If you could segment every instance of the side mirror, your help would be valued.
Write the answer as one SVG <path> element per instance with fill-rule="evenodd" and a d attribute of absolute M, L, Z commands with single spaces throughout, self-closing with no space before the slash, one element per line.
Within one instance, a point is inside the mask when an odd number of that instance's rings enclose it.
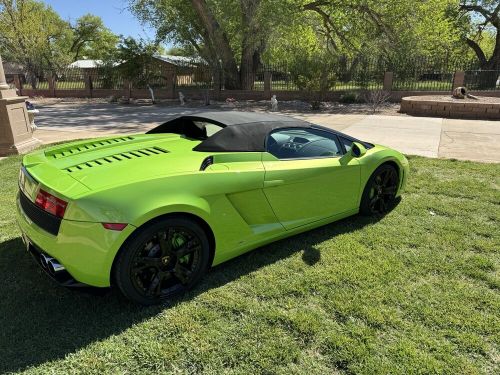
<path fill-rule="evenodd" d="M 352 156 L 357 158 L 362 156 L 366 154 L 367 151 L 365 147 L 361 144 L 357 142 L 353 142 L 352 146 L 351 147 L 350 152 Z"/>

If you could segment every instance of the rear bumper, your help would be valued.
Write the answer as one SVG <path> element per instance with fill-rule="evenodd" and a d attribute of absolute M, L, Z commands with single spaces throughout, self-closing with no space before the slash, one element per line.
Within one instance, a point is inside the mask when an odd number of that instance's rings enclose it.
<path fill-rule="evenodd" d="M 57 259 L 53 258 L 35 245 L 32 242 L 29 238 L 23 234 L 22 238 L 27 251 L 32 255 L 35 261 L 46 274 L 55 281 L 61 285 L 67 287 L 85 287 L 88 285 L 76 281 L 66 269 L 59 270 L 56 272 L 49 267 L 47 260 L 50 259 L 58 263 L 60 262 Z"/>
<path fill-rule="evenodd" d="M 101 287 L 110 286 L 110 278 L 113 261 L 118 251 L 125 240 L 136 228 L 129 224 L 122 232 L 107 230 L 100 223 L 82 222 L 66 220 L 62 220 L 57 236 L 50 233 L 35 224 L 22 209 L 18 195 L 17 202 L 17 221 L 23 234 L 31 244 L 30 252 L 37 254 L 42 253 L 54 258 L 63 266 L 74 283 L 81 283 L 92 286 Z"/>

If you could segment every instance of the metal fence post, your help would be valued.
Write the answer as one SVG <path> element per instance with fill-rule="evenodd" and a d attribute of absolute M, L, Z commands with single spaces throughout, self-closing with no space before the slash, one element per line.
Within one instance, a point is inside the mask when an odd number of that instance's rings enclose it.
<path fill-rule="evenodd" d="M 53 97 L 56 97 L 56 95 L 55 78 L 53 74 L 49 74 L 49 75 L 47 78 L 48 85 L 49 95 Z"/>
<path fill-rule="evenodd" d="M 85 86 L 86 96 L 92 98 L 92 80 L 90 74 L 87 74 L 85 77 Z"/>
<path fill-rule="evenodd" d="M 131 96 L 131 83 L 130 81 L 125 79 L 123 82 L 123 91 L 124 91 L 123 95 L 127 101 L 130 100 Z"/>
<path fill-rule="evenodd" d="M 14 77 L 14 82 L 15 86 L 18 90 L 18 93 L 21 97 L 22 95 L 22 90 L 23 88 L 22 81 L 19 74 L 15 74 Z"/>
<path fill-rule="evenodd" d="M 214 84 L 213 82 L 214 88 L 213 86 L 214 92 L 214 96 L 216 100 L 220 100 L 221 92 L 221 76 L 219 68 L 214 71 Z"/>
<path fill-rule="evenodd" d="M 388 91 L 388 92 L 392 91 L 394 75 L 394 73 L 390 71 L 386 71 L 385 73 L 384 71 L 383 89 L 384 91 Z"/>
<path fill-rule="evenodd" d="M 271 94 L 271 88 L 272 74 L 270 71 L 266 70 L 264 73 L 264 96 L 265 94 L 266 98 L 269 98 Z"/>
<path fill-rule="evenodd" d="M 167 96 L 171 99 L 175 99 L 175 93 L 176 73 L 174 69 L 170 69 L 165 72 Z"/>
<path fill-rule="evenodd" d="M 458 87 L 464 86 L 465 78 L 465 72 L 463 71 L 455 71 L 453 77 L 452 90 L 453 90 Z"/>

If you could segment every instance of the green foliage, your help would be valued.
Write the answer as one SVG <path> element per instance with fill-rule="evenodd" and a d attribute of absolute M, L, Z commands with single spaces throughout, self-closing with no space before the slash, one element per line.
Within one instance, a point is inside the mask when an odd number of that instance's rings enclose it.
<path fill-rule="evenodd" d="M 72 36 L 71 28 L 67 22 L 62 20 L 58 14 L 50 7 L 38 1 L 32 0 L 0 0 L 0 51 L 14 61 L 25 64 L 31 74 L 37 74 L 43 69 L 56 69 L 72 61 L 69 52 Z"/>
<path fill-rule="evenodd" d="M 297 86 L 300 90 L 309 91 L 320 91 L 324 92 L 330 89 L 335 84 L 336 78 L 332 73 L 331 57 L 324 53 L 315 51 L 311 53 L 298 55 L 293 59 L 293 63 L 289 66 L 291 79 Z"/>
<path fill-rule="evenodd" d="M 81 17 L 77 20 L 75 26 L 64 20 L 49 6 L 40 1 L 32 0 L 0 0 L 0 51 L 6 61 L 22 63 L 28 74 L 28 79 L 34 89 L 38 85 L 38 80 L 49 72 L 55 72 L 65 67 L 74 60 L 83 58 L 96 59 L 109 59 L 116 49 L 118 37 L 105 27 L 99 17 L 88 14 Z"/>
<path fill-rule="evenodd" d="M 73 54 L 73 60 L 86 59 L 109 59 L 115 52 L 119 37 L 106 28 L 101 18 L 91 14 L 86 14 L 79 18 L 73 28 L 73 42 L 71 47 L 71 51 Z"/>
<path fill-rule="evenodd" d="M 155 62 L 154 56 L 158 51 L 158 45 L 141 39 L 138 40 L 131 37 L 121 39 L 117 51 L 113 59 L 116 71 L 120 72 L 124 78 L 131 82 L 136 87 L 146 87 L 151 81 L 160 76 L 159 66 Z"/>
<path fill-rule="evenodd" d="M 188 46 L 216 66 L 222 61 L 225 77 L 246 76 L 245 67 L 250 66 L 249 70 L 255 69 L 259 62 L 294 64 L 300 64 L 303 55 L 307 56 L 319 51 L 337 58 L 382 60 L 392 63 L 419 58 L 452 60 L 466 57 L 470 51 L 464 41 L 464 30 L 471 24 L 471 19 L 460 17 L 458 0 L 324 0 L 320 1 L 304 0 L 244 0 L 237 2 L 230 0 L 185 1 L 175 0 L 128 0 L 131 8 L 141 21 L 148 23 L 157 29 L 157 38 L 162 41 L 167 40 L 183 47 Z M 224 38 L 215 40 L 209 37 L 212 27 L 219 27 Z M 204 3 L 206 7 L 201 15 L 194 10 L 196 3 Z M 367 76 L 360 86 L 368 84 L 371 78 Z M 202 20 L 207 17 L 214 17 L 209 23 Z"/>

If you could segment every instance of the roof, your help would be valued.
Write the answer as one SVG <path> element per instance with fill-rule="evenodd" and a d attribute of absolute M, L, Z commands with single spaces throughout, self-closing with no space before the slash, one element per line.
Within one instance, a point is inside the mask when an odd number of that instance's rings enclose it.
<path fill-rule="evenodd" d="M 69 68 L 73 68 L 88 69 L 96 68 L 103 65 L 103 61 L 101 60 L 94 60 L 86 59 L 84 60 L 78 60 L 68 65 Z"/>
<path fill-rule="evenodd" d="M 185 66 L 189 65 L 205 63 L 206 62 L 202 59 L 198 57 L 174 56 L 176 55 L 154 55 L 153 57 L 162 61 L 172 64 L 172 65 Z"/>
<path fill-rule="evenodd" d="M 220 112 L 203 112 L 178 116 L 151 130 L 147 133 L 172 133 L 181 134 L 189 138 L 200 139 L 202 142 L 193 148 L 194 151 L 213 152 L 254 152 L 265 151 L 265 141 L 269 133 L 274 130 L 279 128 L 302 127 L 319 127 L 305 121 L 285 116 L 265 113 L 230 111 L 222 111 Z M 219 125 L 224 128 L 213 135 L 207 138 L 205 126 L 201 125 L 194 122 L 207 122 Z"/>
<path fill-rule="evenodd" d="M 206 112 L 199 112 L 188 115 L 183 115 L 178 117 L 197 119 L 204 119 L 225 126 L 229 126 L 240 125 L 248 123 L 280 121 L 285 122 L 289 121 L 294 122 L 300 121 L 306 124 L 310 123 L 287 116 L 262 112 L 225 111 L 214 111 Z"/>

